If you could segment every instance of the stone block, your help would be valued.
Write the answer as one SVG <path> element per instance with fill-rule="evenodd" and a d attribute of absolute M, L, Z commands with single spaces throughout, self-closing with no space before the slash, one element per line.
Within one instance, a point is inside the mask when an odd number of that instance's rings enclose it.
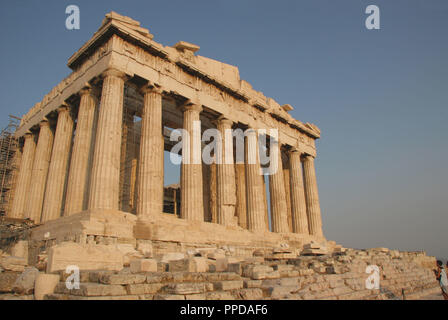
<path fill-rule="evenodd" d="M 166 293 L 178 295 L 181 294 L 185 295 L 186 294 L 190 294 L 203 293 L 207 291 L 207 286 L 203 283 L 174 283 L 172 284 L 168 284 L 164 289 Z"/>
<path fill-rule="evenodd" d="M 130 265 L 130 269 L 132 273 L 147 272 L 157 272 L 158 270 L 157 265 L 157 261 L 154 259 L 139 259 L 137 260 L 131 260 Z"/>
<path fill-rule="evenodd" d="M 254 279 L 262 279 L 260 278 L 254 278 L 255 274 L 259 275 L 257 276 L 265 275 L 269 273 L 274 271 L 273 268 L 265 265 L 245 265 L 243 269 L 243 275 L 244 277 L 248 277 Z"/>
<path fill-rule="evenodd" d="M 259 300 L 263 299 L 263 293 L 261 289 L 257 288 L 249 288 L 245 289 L 241 289 L 236 291 L 235 294 L 236 295 L 238 299 L 245 300 Z"/>
<path fill-rule="evenodd" d="M 304 245 L 303 248 L 304 249 L 319 249 L 323 246 L 322 245 L 314 241 L 311 241 L 311 242 Z"/>
<path fill-rule="evenodd" d="M 156 294 L 158 295 L 154 295 L 154 300 L 185 300 L 185 295 L 181 295 L 165 294 Z"/>
<path fill-rule="evenodd" d="M 298 291 L 298 286 L 285 286 L 279 285 L 277 286 L 269 287 L 265 289 L 264 289 L 267 295 L 268 296 L 269 296 L 273 299 L 281 299 L 295 291 Z"/>
<path fill-rule="evenodd" d="M 252 279 L 258 280 L 265 279 L 276 279 L 280 278 L 280 273 L 277 271 L 268 272 L 262 271 L 257 271 L 252 273 Z"/>
<path fill-rule="evenodd" d="M 274 248 L 272 252 L 275 254 L 276 253 L 292 253 L 294 250 L 290 248 L 288 247 L 290 246 L 282 246 Z"/>
<path fill-rule="evenodd" d="M 203 257 L 207 257 L 208 254 L 213 252 L 217 249 L 216 248 L 210 247 L 208 248 L 196 248 L 195 250 Z"/>
<path fill-rule="evenodd" d="M 226 257 L 225 253 L 217 252 L 214 252 L 207 254 L 207 258 L 210 259 L 215 260 L 222 259 L 226 258 Z"/>
<path fill-rule="evenodd" d="M 11 249 L 11 256 L 13 256 L 20 257 L 25 259 L 26 263 L 28 263 L 28 241 L 24 240 L 19 240 Z"/>
<path fill-rule="evenodd" d="M 12 292 L 12 289 L 15 282 L 19 276 L 20 274 L 16 272 L 4 272 L 0 273 L 0 293 L 7 293 Z"/>
<path fill-rule="evenodd" d="M 35 300 L 43 300 L 46 295 L 53 294 L 56 287 L 59 282 L 60 278 L 60 276 L 56 274 L 49 274 L 39 273 L 36 278 L 34 289 L 34 294 Z"/>
<path fill-rule="evenodd" d="M 188 259 L 184 259 L 180 260 L 173 260 L 169 262 L 169 264 L 168 268 L 169 272 L 177 272 L 190 271 L 190 264 Z"/>
<path fill-rule="evenodd" d="M 213 292 L 207 292 L 206 295 L 206 300 L 234 300 L 237 298 L 228 291 L 215 291 Z"/>
<path fill-rule="evenodd" d="M 309 248 L 311 249 L 304 249 L 301 253 L 301 255 L 314 255 L 318 256 L 320 255 L 324 255 L 328 254 L 328 250 L 326 249 L 320 249 L 322 248 L 317 249 L 313 249 Z"/>
<path fill-rule="evenodd" d="M 214 261 L 216 261 L 215 266 L 216 267 L 215 271 L 218 272 L 223 272 L 227 271 L 228 266 L 228 262 L 227 258 L 223 257 L 225 258 L 218 258 Z"/>
<path fill-rule="evenodd" d="M 161 261 L 161 262 L 168 263 L 172 261 L 182 260 L 185 258 L 185 254 L 183 253 L 177 252 L 173 252 L 171 253 L 167 253 L 162 256 Z"/>
<path fill-rule="evenodd" d="M 280 265 L 274 265 L 273 268 L 275 271 L 283 272 L 281 271 L 290 271 L 294 269 L 294 265 L 278 264 Z"/>
<path fill-rule="evenodd" d="M 242 289 L 243 287 L 243 281 L 241 280 L 236 280 L 234 281 L 221 281 L 213 283 L 214 290 L 221 291 L 233 290 L 238 289 Z"/>
<path fill-rule="evenodd" d="M 189 271 L 192 272 L 208 272 L 208 269 L 209 267 L 207 263 L 207 259 L 202 257 L 191 257 L 193 258 L 189 258 Z"/>
<path fill-rule="evenodd" d="M 129 266 L 131 261 L 137 259 L 144 258 L 143 254 L 135 249 L 133 244 L 125 243 L 118 243 L 120 244 L 110 245 L 108 246 L 114 248 L 123 255 L 123 265 L 125 266 Z"/>
<path fill-rule="evenodd" d="M 153 283 L 149 284 L 142 283 L 138 284 L 130 284 L 126 286 L 127 293 L 132 295 L 153 294 L 157 293 L 163 286 L 163 284 L 159 283 Z"/>
<path fill-rule="evenodd" d="M 203 275 L 205 275 L 204 280 L 210 282 L 221 281 L 240 280 L 242 280 L 241 279 L 240 275 L 230 272 L 222 272 L 218 273 L 207 273 Z"/>
<path fill-rule="evenodd" d="M 139 240 L 137 242 L 137 251 L 138 251 L 146 258 L 151 258 L 153 255 L 153 247 L 151 241 Z"/>
<path fill-rule="evenodd" d="M 99 296 L 119 296 L 127 294 L 125 287 L 121 285 L 108 285 L 92 283 L 81 283 L 79 289 L 74 289 L 70 290 L 66 288 L 66 283 L 59 283 L 56 287 L 55 292 L 60 293 L 69 294 L 77 296 L 84 296 L 88 297 Z"/>
<path fill-rule="evenodd" d="M 111 270 L 118 271 L 123 269 L 123 254 L 113 246 L 99 245 L 82 245 L 70 242 L 65 242 L 52 247 L 49 252 L 47 267 L 47 273 L 52 273 L 57 271 L 64 270 L 70 265 L 76 265 L 81 270 Z"/>
<path fill-rule="evenodd" d="M 243 287 L 246 288 L 260 288 L 262 285 L 263 280 L 244 280 Z"/>
<path fill-rule="evenodd" d="M 206 295 L 204 294 L 191 294 L 189 295 L 185 295 L 185 300 L 204 300 L 206 299 Z"/>
<path fill-rule="evenodd" d="M 349 288 L 344 286 L 340 286 L 342 287 L 333 288 L 333 293 L 338 296 L 341 295 L 347 294 L 352 292 L 354 291 Z"/>
<path fill-rule="evenodd" d="M 263 250 L 256 250 L 253 252 L 253 256 L 256 257 L 264 257 L 265 253 Z"/>
<path fill-rule="evenodd" d="M 36 279 L 39 273 L 39 270 L 33 267 L 27 267 L 24 271 L 16 280 L 13 286 L 13 292 L 24 295 L 28 295 L 33 293 L 34 291 L 34 287 Z"/>
<path fill-rule="evenodd" d="M 27 260 L 22 257 L 8 256 L 4 256 L 0 258 L 0 267 L 6 271 L 23 272 L 25 269 L 26 264 L 27 266 Z"/>
<path fill-rule="evenodd" d="M 238 274 L 242 274 L 243 265 L 240 263 L 229 263 L 227 267 L 227 271 L 229 272 L 233 272 Z"/>
<path fill-rule="evenodd" d="M 292 259 L 297 257 L 297 254 L 295 253 L 273 253 L 271 256 L 272 259 L 279 259 L 277 260 L 284 259 Z"/>
<path fill-rule="evenodd" d="M 108 273 L 102 273 L 99 277 L 98 279 L 100 283 L 105 284 L 118 285 L 137 284 L 144 283 L 146 280 L 146 275 L 142 274 L 138 274 L 120 273 L 116 274 Z"/>

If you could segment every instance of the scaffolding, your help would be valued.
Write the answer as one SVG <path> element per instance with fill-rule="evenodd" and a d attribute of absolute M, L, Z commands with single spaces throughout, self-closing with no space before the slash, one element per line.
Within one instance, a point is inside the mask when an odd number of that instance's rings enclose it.
<path fill-rule="evenodd" d="M 0 216 L 6 216 L 9 211 L 11 202 L 13 196 L 14 184 L 18 167 L 19 153 L 17 152 L 18 144 L 18 140 L 13 136 L 20 122 L 20 118 L 10 115 L 9 116 L 9 123 L 0 133 Z"/>

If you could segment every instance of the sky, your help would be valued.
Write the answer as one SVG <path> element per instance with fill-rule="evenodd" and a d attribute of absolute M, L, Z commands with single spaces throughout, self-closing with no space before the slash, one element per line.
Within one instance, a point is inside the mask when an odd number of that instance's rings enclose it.
<path fill-rule="evenodd" d="M 181 40 L 200 45 L 198 54 L 237 66 L 241 77 L 258 90 L 282 104 L 291 104 L 295 108 L 290 114 L 299 120 L 316 124 L 322 131 L 321 139 L 317 141 L 316 167 L 325 237 L 345 246 L 359 248 L 382 247 L 404 250 L 422 250 L 442 258 L 448 258 L 448 150 L 447 146 L 448 94 L 448 0 L 347 0 L 267 1 L 263 0 L 127 1 L 26 1 L 1 1 L 0 8 L 0 36 L 2 40 L 0 55 L 0 127 L 7 126 L 9 113 L 20 117 L 71 72 L 67 65 L 67 59 L 85 43 L 99 27 L 105 14 L 112 10 L 137 20 L 155 36 L 154 40 L 165 45 L 172 45 Z M 73 4 L 80 8 L 80 30 L 67 30 L 65 26 L 65 8 Z M 380 30 L 369 30 L 365 27 L 366 7 L 372 4 L 380 8 Z"/>

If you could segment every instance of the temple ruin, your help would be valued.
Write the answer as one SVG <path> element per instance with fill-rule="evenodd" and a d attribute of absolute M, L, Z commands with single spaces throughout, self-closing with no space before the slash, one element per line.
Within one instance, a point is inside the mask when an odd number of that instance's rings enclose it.
<path fill-rule="evenodd" d="M 294 119 L 288 112 L 294 108 L 289 104 L 281 105 L 252 88 L 248 82 L 240 79 L 238 68 L 197 54 L 198 46 L 182 41 L 171 47 L 154 42 L 153 35 L 136 21 L 113 12 L 106 15 L 99 30 L 67 61 L 72 73 L 56 86 L 22 118 L 15 135 L 20 142 L 21 160 L 10 217 L 30 220 L 42 225 L 33 232 L 35 237 L 59 238 L 97 235 L 128 239 L 144 239 L 190 243 L 278 244 L 283 241 L 302 244 L 311 240 L 323 240 L 321 216 L 314 163 L 316 155 L 315 140 L 320 137 L 320 131 L 315 125 Z M 247 133 L 244 144 L 246 156 L 250 149 L 258 151 L 258 129 L 278 129 L 278 152 L 282 158 L 276 173 L 269 176 L 269 193 L 266 192 L 264 176 L 260 174 L 260 163 L 210 164 L 181 163 L 180 188 L 164 188 L 164 151 L 171 150 L 170 131 L 181 128 L 192 133 L 193 121 L 201 121 L 201 131 L 215 127 L 224 136 L 227 129 L 242 129 Z M 234 158 L 233 137 L 226 140 L 222 155 Z M 202 144 L 200 136 L 192 134 L 190 142 Z"/>
<path fill-rule="evenodd" d="M 287 113 L 294 108 L 288 104 L 282 105 L 254 90 L 248 82 L 241 80 L 236 67 L 197 55 L 198 46 L 181 41 L 171 47 L 155 43 L 152 35 L 135 20 L 110 12 L 98 30 L 67 62 L 73 72 L 23 116 L 13 139 L 8 134 L 2 143 L 5 182 L 2 186 L 2 197 L 13 200 L 4 206 L 7 216 L 0 218 L 0 300 L 39 300 L 46 299 L 69 300 L 111 299 L 118 300 L 177 300 L 339 299 L 403 299 L 440 298 L 440 288 L 434 276 L 435 259 L 422 252 L 402 252 L 381 248 L 363 250 L 344 248 L 333 241 L 327 241 L 323 234 L 314 160 L 316 156 L 315 140 L 321 136 L 317 126 L 294 119 Z M 174 154 L 182 159 L 179 182 L 165 185 L 165 158 Z M 204 154 L 209 146 L 203 138 L 211 128 L 223 139 L 209 156 L 216 161 L 204 161 Z M 77 269 L 79 287 L 71 287 L 67 281 Z M 181 152 L 176 147 L 180 141 L 172 136 L 181 129 Z M 264 152 L 269 155 L 269 165 L 261 159 Z M 241 128 L 245 135 L 232 135 Z"/>

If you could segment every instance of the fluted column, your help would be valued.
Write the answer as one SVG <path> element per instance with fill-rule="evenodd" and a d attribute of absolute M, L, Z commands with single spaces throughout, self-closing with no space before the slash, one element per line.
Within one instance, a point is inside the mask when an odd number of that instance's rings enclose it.
<path fill-rule="evenodd" d="M 31 179 L 33 163 L 35 154 L 36 145 L 35 136 L 33 133 L 30 132 L 25 134 L 24 138 L 24 142 L 18 177 L 12 206 L 10 216 L 13 218 L 25 218 L 25 207 L 29 189 Z"/>
<path fill-rule="evenodd" d="M 245 134 L 246 136 L 245 142 L 246 178 L 247 206 L 247 221 L 249 230 L 259 232 L 266 231 L 267 228 L 265 220 L 265 205 L 263 196 L 264 194 L 262 179 L 262 175 L 259 158 L 257 130 L 252 129 L 248 129 Z"/>
<path fill-rule="evenodd" d="M 124 73 L 111 69 L 103 73 L 103 83 L 99 113 L 98 120 L 91 178 L 89 201 L 89 209 L 108 209 L 119 210 L 120 158 L 122 130 L 123 106 L 123 100 L 125 76 Z"/>
<path fill-rule="evenodd" d="M 289 163 L 283 163 L 283 175 L 285 187 L 286 204 L 287 210 L 288 231 L 289 232 L 293 232 L 292 220 L 291 205 L 291 197 L 290 192 L 291 194 L 290 182 Z"/>
<path fill-rule="evenodd" d="M 237 199 L 236 204 L 237 202 L 236 208 L 238 219 L 238 223 L 241 228 L 247 229 L 247 211 L 246 190 L 245 163 L 236 163 L 235 166 L 236 193 Z"/>
<path fill-rule="evenodd" d="M 77 120 L 76 131 L 73 146 L 68 179 L 64 215 L 65 216 L 80 212 L 87 209 L 89 182 L 91 163 L 93 156 L 94 139 L 96 126 L 95 119 L 97 100 L 93 95 L 90 88 L 84 88 L 80 93 L 80 102 Z"/>
<path fill-rule="evenodd" d="M 133 195 L 131 194 L 132 184 L 132 167 L 135 156 L 136 150 L 134 146 L 135 142 L 134 116 L 134 112 L 126 108 L 125 108 L 123 113 L 122 136 L 120 159 L 121 166 L 120 167 L 120 184 L 119 207 L 121 211 L 128 212 L 132 212 L 132 201 Z"/>
<path fill-rule="evenodd" d="M 323 236 L 322 228 L 321 213 L 318 192 L 317 182 L 314 163 L 314 157 L 307 155 L 303 158 L 304 176 L 304 182 L 306 203 L 308 220 L 309 229 L 310 235 Z"/>
<path fill-rule="evenodd" d="M 225 118 L 220 118 L 217 122 L 217 128 L 221 136 L 221 143 L 218 143 L 218 148 L 220 148 L 220 163 L 217 164 L 217 191 L 218 213 L 218 223 L 224 225 L 231 225 L 235 224 L 235 213 L 236 197 L 235 174 L 233 155 L 233 138 L 231 130 L 232 125 L 232 121 Z"/>
<path fill-rule="evenodd" d="M 58 116 L 52 154 L 49 168 L 42 214 L 42 222 L 56 219 L 61 216 L 61 212 L 64 189 L 66 178 L 73 132 L 73 119 L 70 113 L 70 108 L 67 106 L 58 107 Z"/>
<path fill-rule="evenodd" d="M 163 212 L 163 194 L 164 190 L 163 186 L 164 180 L 164 143 L 162 121 L 162 90 L 154 86 L 146 86 L 142 89 L 144 97 L 142 117 L 138 175 L 138 186 L 137 215 L 144 218 L 155 217 Z"/>
<path fill-rule="evenodd" d="M 272 210 L 271 214 L 272 218 L 272 232 L 283 233 L 288 232 L 287 211 L 286 199 L 283 172 L 283 168 L 279 144 L 276 140 L 271 146 L 270 167 L 269 181 L 271 205 Z"/>
<path fill-rule="evenodd" d="M 46 119 L 40 122 L 40 129 L 38 141 L 36 148 L 31 177 L 29 193 L 26 206 L 25 215 L 28 218 L 32 220 L 36 223 L 40 223 L 46 183 L 52 148 L 53 144 L 54 134 L 50 126 L 50 122 Z"/>
<path fill-rule="evenodd" d="M 183 129 L 188 133 L 188 137 L 182 137 L 182 158 L 181 181 L 181 217 L 188 220 L 195 221 L 204 221 L 202 178 L 201 138 L 200 113 L 202 109 L 201 105 L 187 103 L 183 107 Z"/>
<path fill-rule="evenodd" d="M 204 163 L 202 164 L 203 182 L 203 192 L 204 214 L 204 221 L 207 222 L 212 222 L 211 200 L 210 177 L 211 179 L 211 165 Z"/>
<path fill-rule="evenodd" d="M 210 193 L 210 208 L 211 222 L 216 223 L 217 223 L 218 220 L 217 215 L 218 215 L 217 211 L 217 166 L 215 162 L 214 162 L 210 164 L 210 179 L 209 183 Z"/>
<path fill-rule="evenodd" d="M 262 195 L 264 203 L 264 215 L 266 230 L 269 231 L 271 226 L 270 223 L 270 214 L 268 198 L 267 186 L 265 176 L 263 173 L 261 176 L 260 174 L 260 179 L 262 186 L 263 193 Z"/>
<path fill-rule="evenodd" d="M 295 149 L 293 149 L 289 154 L 290 175 L 291 201 L 292 222 L 293 226 L 293 232 L 301 234 L 309 234 L 307 213 L 303 180 L 302 168 L 301 159 L 300 161 L 301 152 Z"/>

